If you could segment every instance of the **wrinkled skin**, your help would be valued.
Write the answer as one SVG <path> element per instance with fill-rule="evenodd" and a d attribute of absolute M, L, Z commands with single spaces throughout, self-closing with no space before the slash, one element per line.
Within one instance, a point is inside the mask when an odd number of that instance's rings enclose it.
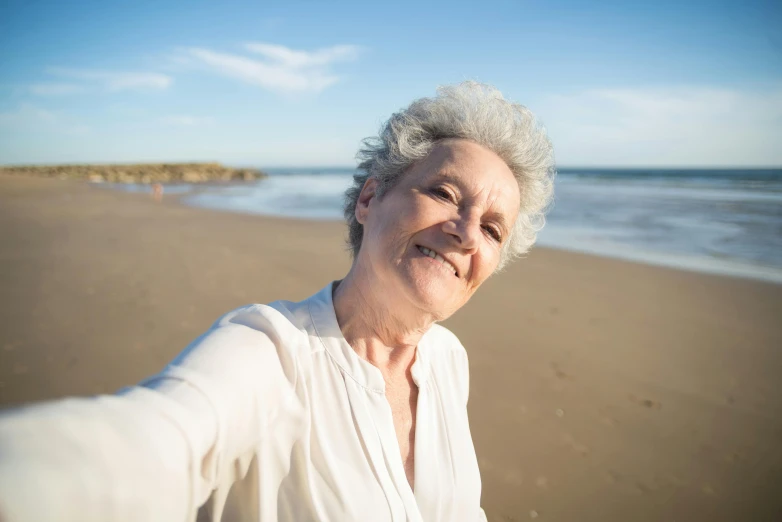
<path fill-rule="evenodd" d="M 501 247 L 508 238 L 519 210 L 519 187 L 511 171 L 502 159 L 493 152 L 471 141 L 458 139 L 440 141 L 428 156 L 404 174 L 396 185 L 380 198 L 374 194 L 378 184 L 372 179 L 367 181 L 360 196 L 356 212 L 357 218 L 364 226 L 364 238 L 357 263 L 372 267 L 373 287 L 383 294 L 384 303 L 394 303 L 397 314 L 406 309 L 420 317 L 429 316 L 436 321 L 445 319 L 465 304 L 477 289 L 496 269 L 500 260 Z M 419 246 L 432 250 L 450 262 L 449 266 L 422 253 Z"/>

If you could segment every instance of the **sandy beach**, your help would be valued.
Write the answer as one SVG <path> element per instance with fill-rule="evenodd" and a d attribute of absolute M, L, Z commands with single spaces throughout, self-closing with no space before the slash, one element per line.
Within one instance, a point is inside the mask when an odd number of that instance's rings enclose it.
<path fill-rule="evenodd" d="M 446 322 L 468 349 L 471 366 L 470 419 L 483 479 L 483 506 L 490 521 L 782 521 L 782 285 L 695 273 L 542 248 L 490 279 L 467 306 Z M 158 371 L 220 315 L 245 303 L 303 299 L 346 273 L 349 264 L 343 224 L 276 219 L 185 207 L 169 197 L 159 204 L 147 195 L 124 193 L 76 181 L 0 176 L 0 408 L 76 394 L 110 393 Z"/>

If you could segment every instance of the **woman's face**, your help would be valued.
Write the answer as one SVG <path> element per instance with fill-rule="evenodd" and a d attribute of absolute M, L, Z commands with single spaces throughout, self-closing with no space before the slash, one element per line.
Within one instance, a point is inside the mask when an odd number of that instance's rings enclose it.
<path fill-rule="evenodd" d="M 378 280 L 378 291 L 391 303 L 412 306 L 421 311 L 433 314 L 437 320 L 444 320 L 466 303 L 475 291 L 497 268 L 502 247 L 508 239 L 519 210 L 519 187 L 511 171 L 502 159 L 493 152 L 471 141 L 460 139 L 448 139 L 438 143 L 426 158 L 418 162 L 380 200 L 375 196 L 376 180 L 370 179 L 366 183 L 359 198 L 356 213 L 358 221 L 364 225 L 364 234 L 358 262 Z"/>

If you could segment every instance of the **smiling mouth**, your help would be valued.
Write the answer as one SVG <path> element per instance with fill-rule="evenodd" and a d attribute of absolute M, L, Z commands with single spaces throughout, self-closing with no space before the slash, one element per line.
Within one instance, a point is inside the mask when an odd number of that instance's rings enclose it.
<path fill-rule="evenodd" d="M 458 272 L 454 266 L 450 262 L 445 259 L 438 253 L 426 247 L 416 245 L 418 249 L 423 255 L 427 256 L 440 263 L 443 268 L 448 270 L 454 275 L 458 278 Z"/>

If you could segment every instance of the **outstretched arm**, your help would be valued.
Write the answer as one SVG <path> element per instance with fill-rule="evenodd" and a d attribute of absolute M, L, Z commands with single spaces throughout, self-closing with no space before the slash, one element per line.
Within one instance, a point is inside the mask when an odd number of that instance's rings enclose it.
<path fill-rule="evenodd" d="M 290 377 L 295 371 L 290 360 L 280 358 L 278 341 L 272 326 L 256 308 L 250 307 L 227 314 L 208 332 L 194 342 L 159 375 L 111 396 L 64 399 L 0 413 L 0 520 L 4 522 L 51 521 L 84 522 L 191 521 L 212 492 L 220 487 L 225 493 L 242 472 L 240 462 L 266 444 L 262 439 L 274 442 L 273 452 L 283 452 L 295 437 L 295 419 L 298 408 Z"/>
<path fill-rule="evenodd" d="M 210 426 L 197 426 L 199 417 L 172 398 L 145 388 L 133 388 L 123 395 L 61 400 L 4 413 L 0 419 L 0 519 L 6 522 L 41 521 L 108 521 L 157 520 L 183 521 L 192 520 L 199 501 L 199 490 L 206 486 L 197 480 L 196 457 L 199 448 L 208 442 Z"/>

